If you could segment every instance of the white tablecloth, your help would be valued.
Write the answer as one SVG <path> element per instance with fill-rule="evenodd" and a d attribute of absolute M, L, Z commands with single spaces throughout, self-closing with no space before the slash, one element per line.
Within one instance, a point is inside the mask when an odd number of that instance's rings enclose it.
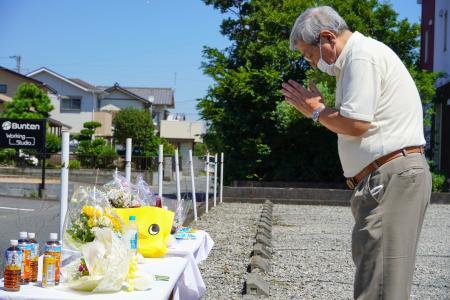
<path fill-rule="evenodd" d="M 176 240 L 168 249 L 165 257 L 182 257 L 188 260 L 189 269 L 198 271 L 184 277 L 183 283 L 185 287 L 174 291 L 174 299 L 199 299 L 206 291 L 206 287 L 197 266 L 199 263 L 207 258 L 214 244 L 214 242 L 207 232 L 200 230 L 195 233 L 197 239 L 191 240 Z M 196 291 L 188 287 L 196 286 Z M 190 289 L 190 292 L 186 291 Z"/>
<path fill-rule="evenodd" d="M 193 268 L 191 263 L 186 258 L 176 257 L 167 257 L 161 258 L 145 259 L 145 264 L 138 264 L 139 270 L 156 275 L 163 275 L 171 277 L 169 281 L 153 281 L 151 290 L 129 292 L 121 291 L 116 293 L 98 294 L 79 292 L 70 289 L 62 284 L 53 288 L 44 288 L 40 287 L 40 281 L 36 284 L 22 285 L 20 292 L 7 292 L 3 290 L 3 280 L 0 284 L 0 299 L 81 299 L 85 298 L 94 300 L 99 299 L 124 299 L 128 298 L 133 299 L 168 299 L 173 290 L 174 300 L 183 299 L 198 299 L 205 291 L 197 288 L 199 285 L 197 281 L 202 278 L 197 267 Z"/>
<path fill-rule="evenodd" d="M 208 233 L 202 230 L 199 230 L 194 234 L 197 238 L 193 240 L 175 240 L 173 244 L 168 247 L 167 256 L 176 256 L 183 257 L 191 255 L 193 256 L 197 264 L 206 259 L 214 245 L 214 241 L 213 241 Z"/>

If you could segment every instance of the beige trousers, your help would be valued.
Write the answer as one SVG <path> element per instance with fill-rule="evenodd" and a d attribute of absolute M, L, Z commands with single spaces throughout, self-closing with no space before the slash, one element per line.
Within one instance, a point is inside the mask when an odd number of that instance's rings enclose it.
<path fill-rule="evenodd" d="M 415 261 L 417 246 L 425 212 L 429 203 L 431 194 L 431 175 L 424 155 L 418 153 L 397 158 L 383 165 L 359 183 L 351 199 L 351 207 L 355 220 L 355 224 L 352 235 L 352 254 L 356 269 L 354 285 L 354 299 L 391 299 L 400 300 L 409 298 L 415 265 Z"/>

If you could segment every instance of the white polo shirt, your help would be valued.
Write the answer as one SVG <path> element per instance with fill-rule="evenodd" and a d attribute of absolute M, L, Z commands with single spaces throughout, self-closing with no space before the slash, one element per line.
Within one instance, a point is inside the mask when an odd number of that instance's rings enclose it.
<path fill-rule="evenodd" d="M 423 129 L 423 116 L 421 100 L 414 81 L 405 66 L 397 55 L 385 44 L 365 36 L 358 32 L 354 32 L 348 40 L 334 65 L 337 71 L 336 108 L 342 116 L 352 119 L 371 122 L 371 127 L 363 136 L 359 137 L 338 134 L 338 150 L 345 177 L 353 177 L 365 167 L 376 159 L 397 150 L 410 146 L 419 146 L 425 144 Z"/>

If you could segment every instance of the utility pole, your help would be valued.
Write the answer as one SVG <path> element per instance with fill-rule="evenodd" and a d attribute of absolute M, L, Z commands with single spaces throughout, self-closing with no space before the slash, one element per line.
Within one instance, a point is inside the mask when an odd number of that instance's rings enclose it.
<path fill-rule="evenodd" d="M 21 56 L 19 55 L 15 55 L 13 56 L 9 56 L 9 58 L 17 60 L 16 61 L 16 72 L 19 73 L 20 73 L 21 69 Z"/>

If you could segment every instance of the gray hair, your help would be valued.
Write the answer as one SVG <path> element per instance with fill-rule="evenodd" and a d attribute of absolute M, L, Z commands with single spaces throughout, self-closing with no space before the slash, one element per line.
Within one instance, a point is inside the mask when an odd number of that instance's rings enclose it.
<path fill-rule="evenodd" d="M 322 30 L 328 30 L 334 33 L 338 36 L 343 32 L 349 29 L 344 19 L 332 8 L 328 6 L 321 6 L 319 7 L 309 8 L 300 15 L 296 20 L 290 34 L 290 46 L 291 50 L 296 50 L 296 45 L 300 39 L 306 43 L 311 45 L 315 45 L 319 44 L 319 36 Z"/>

